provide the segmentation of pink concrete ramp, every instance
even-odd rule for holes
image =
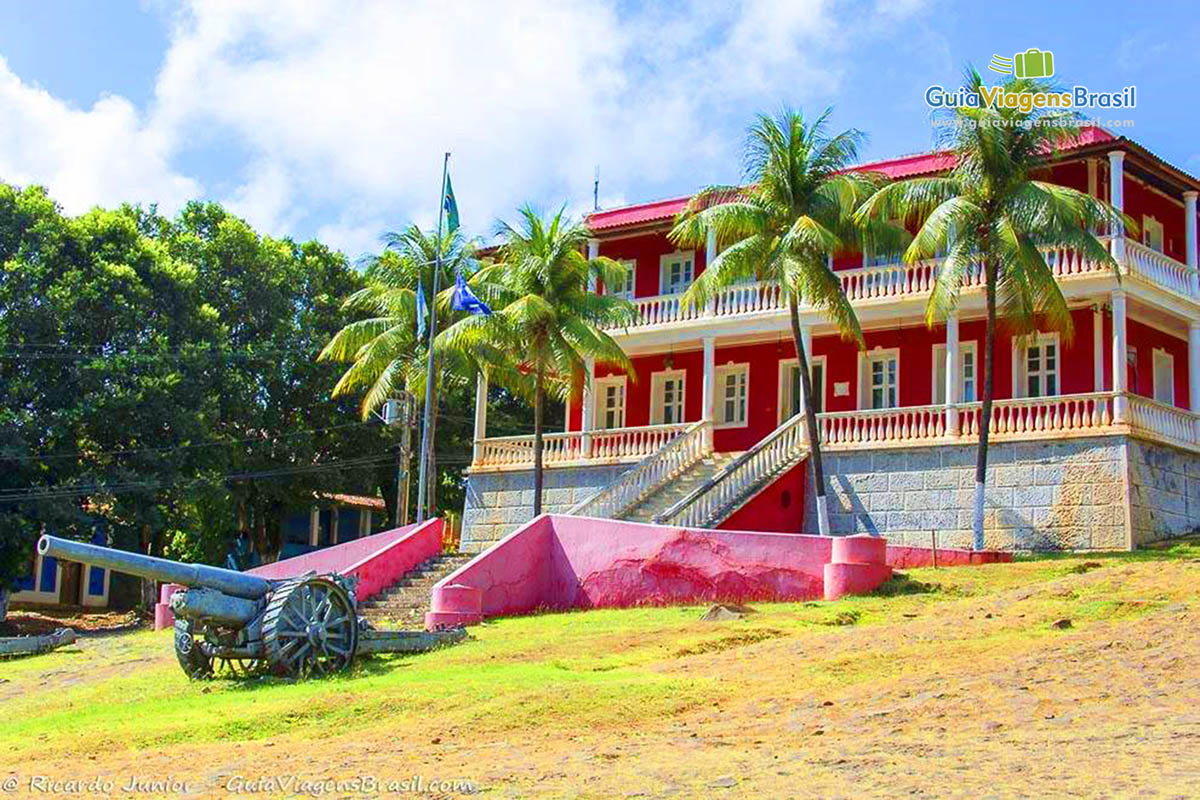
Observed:
[[[357,578],[356,597],[360,602],[392,585],[404,575],[429,559],[441,553],[443,521],[438,517],[419,524],[408,525],[249,570],[253,574],[270,579],[292,578],[311,572],[322,574],[336,573]]]
[[[476,623],[487,617],[530,613],[534,611],[718,601],[738,602],[828,599],[872,590],[889,578],[885,540],[868,536],[840,537],[681,528],[593,518],[546,515],[537,517],[435,585],[426,624],[430,628]]]

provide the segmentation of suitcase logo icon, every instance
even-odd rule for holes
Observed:
[[[1013,75],[1018,78],[1048,78],[1054,76],[1054,60],[1052,52],[1040,50],[1036,48],[1031,48],[1023,53],[1017,53],[1011,58],[993,55],[988,68],[997,73]]]

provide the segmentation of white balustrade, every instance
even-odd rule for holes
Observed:
[[[692,466],[709,452],[705,433],[712,424],[708,421],[699,421],[689,425],[682,433],[672,439],[635,467],[622,474],[615,481],[567,511],[568,515],[615,518],[638,503],[649,493]]]
[[[993,402],[989,436],[996,438],[1037,438],[1037,434],[1082,431],[1097,431],[1112,425],[1112,393],[1090,393],[1047,397],[997,400]],[[981,423],[982,407],[979,402],[960,406],[962,436],[977,438]]]
[[[1150,399],[1130,395],[1128,408],[1129,422],[1132,428],[1174,443],[1192,447],[1200,443],[1197,433],[1197,414]]]
[[[946,405],[905,407],[889,409],[818,414],[818,426],[822,444],[837,445],[856,443],[918,443],[924,440],[942,438],[946,433]]]
[[[1194,296],[1191,290],[1190,277],[1191,271],[1188,266],[1134,240],[1126,239],[1125,246],[1127,266],[1130,273],[1156,284],[1189,297]]]
[[[918,294],[930,291],[937,271],[937,264],[933,261],[925,261],[910,265],[899,263],[837,272],[845,296],[851,301]]]
[[[705,525],[743,500],[756,486],[802,460],[809,446],[804,431],[804,414],[798,414],[787,421],[732,463],[655,519],[655,523],[695,527]]]
[[[638,460],[652,454],[687,429],[688,424],[673,424],[590,431],[587,435],[590,439],[590,455],[585,455],[584,432],[551,433],[543,435],[543,464],[549,464],[585,460]],[[532,467],[534,459],[534,436],[523,436],[488,438],[478,443],[480,455],[472,467]]]

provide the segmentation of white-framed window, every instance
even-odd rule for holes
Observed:
[[[898,407],[899,369],[899,352],[897,348],[886,349],[876,348],[875,350],[860,354],[860,384],[862,388],[859,399],[860,409],[889,409]]]
[[[662,256],[660,262],[660,294],[666,295],[681,294],[686,290],[692,281],[694,274],[694,251],[669,253]]]
[[[594,379],[595,404],[594,429],[611,429],[625,427],[626,396],[626,376],[612,376]]]
[[[748,425],[748,386],[749,364],[738,364],[730,363],[716,368],[715,373],[716,392],[715,427],[742,427]]]
[[[684,370],[665,370],[651,374],[651,424],[676,424],[684,421],[685,380],[686,374]]]
[[[966,403],[976,402],[979,398],[979,374],[977,354],[977,346],[975,341],[960,341],[958,351],[958,394],[961,402]],[[933,349],[933,382],[931,395],[934,404],[944,404],[946,400],[946,357],[946,344],[934,344]]]
[[[1142,222],[1142,234],[1143,244],[1160,253],[1164,252],[1164,231],[1162,223],[1157,220],[1152,216],[1144,215]]]
[[[1174,359],[1172,355],[1161,349],[1155,348],[1153,352],[1153,383],[1154,399],[1159,402],[1170,405],[1175,405]]]
[[[1033,398],[1058,395],[1061,391],[1060,372],[1060,346],[1058,333],[1037,334],[1025,343],[1019,362],[1021,373],[1019,386],[1020,396]]]
[[[623,286],[614,286],[608,292],[614,296],[632,300],[635,296],[636,260],[620,260],[619,262],[627,269],[625,281]]]
[[[798,359],[786,359],[779,362],[779,383],[778,420],[780,424],[800,412],[801,376]],[[822,413],[824,409],[826,362],[826,356],[810,356],[809,360],[811,385],[813,394],[812,401],[815,413]]]

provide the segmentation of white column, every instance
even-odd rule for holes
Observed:
[[[595,401],[594,382],[594,359],[585,359],[585,366],[586,374],[584,379],[581,416],[582,448],[585,457],[591,457],[591,437],[590,433],[594,425],[594,405]]]
[[[481,461],[483,453],[483,440],[486,439],[487,411],[488,379],[486,371],[480,370],[477,375],[474,421],[474,461],[477,463]]]
[[[1114,422],[1125,422],[1127,402],[1125,395],[1127,389],[1126,298],[1123,290],[1112,291],[1112,305],[1113,327],[1112,351],[1113,372],[1112,389],[1115,394],[1114,407]]]
[[[1123,164],[1125,155],[1123,151],[1112,151],[1108,153],[1110,165],[1110,204],[1119,212],[1124,212],[1123,197]],[[1112,254],[1115,260],[1124,268],[1125,262],[1124,224],[1118,220],[1113,230]]]
[[[310,510],[310,519],[309,544],[314,547],[318,545],[319,541],[320,513],[320,509],[316,506],[312,506]]]
[[[1103,330],[1104,316],[1102,304],[1098,303],[1092,306],[1093,314],[1093,354],[1094,358],[1093,383],[1093,392],[1104,392],[1104,361]]]
[[[1189,409],[1194,413],[1200,414],[1200,321],[1194,321],[1189,324],[1188,352],[1189,374]]]
[[[600,242],[596,239],[589,239],[587,246],[587,258],[590,260],[599,257],[599,252]],[[588,287],[590,292],[595,292],[597,288],[595,277],[589,277]]]
[[[951,314],[946,321],[945,376],[946,425],[948,435],[958,435],[960,430],[957,404],[961,402],[959,395],[959,322],[956,314]],[[976,364],[976,375],[980,372]]]
[[[1189,281],[1191,294],[1195,297],[1200,295],[1200,277],[1197,273],[1197,199],[1198,193],[1194,191],[1185,191],[1184,195],[1185,221],[1186,262],[1190,269]]]
[[[715,337],[704,337],[703,342],[703,371],[701,419],[708,423],[704,436],[706,449],[712,450],[713,442],[712,428],[715,421]]]
[[[339,539],[339,511],[340,507],[335,505],[331,511],[330,541],[330,545],[334,545],[338,543]]]

